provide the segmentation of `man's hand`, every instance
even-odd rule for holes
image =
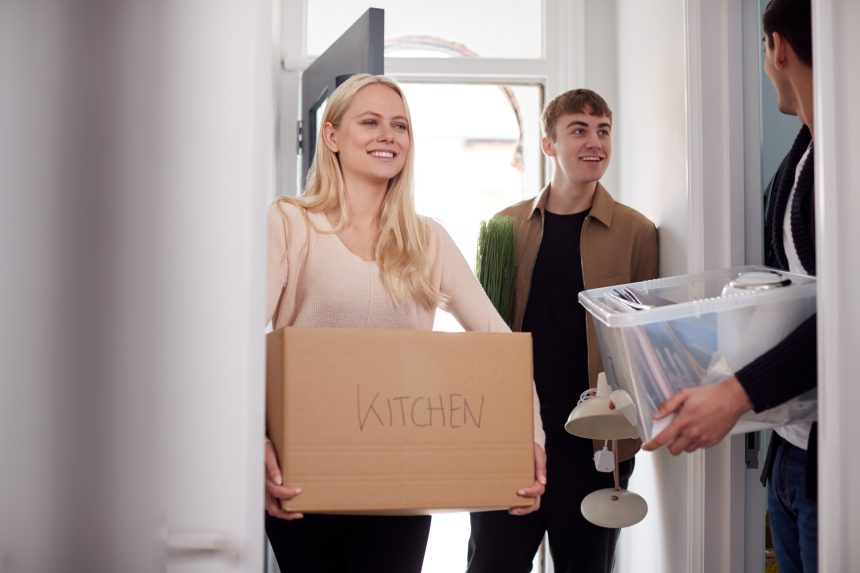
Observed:
[[[666,445],[671,454],[676,455],[682,452],[692,452],[700,448],[710,447],[718,443],[730,431],[742,414],[752,409],[752,405],[747,394],[736,377],[732,376],[719,383],[681,390],[664,403],[654,414],[654,419],[659,420],[673,413],[677,415],[662,432],[642,446],[645,451],[652,451]]]

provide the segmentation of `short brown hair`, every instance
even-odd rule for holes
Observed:
[[[774,48],[773,33],[777,32],[789,43],[801,62],[808,66],[812,67],[812,41],[811,18],[811,6],[809,0],[771,0],[768,4],[762,17],[763,28],[769,47]]]
[[[612,122],[612,112],[605,100],[598,93],[584,88],[567,91],[553,98],[544,108],[541,119],[544,135],[555,141],[554,126],[561,116],[566,114],[583,113],[595,116],[606,116]]]

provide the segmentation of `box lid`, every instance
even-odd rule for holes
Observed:
[[[816,281],[815,277],[771,269],[767,267],[750,265],[700,273],[669,277],[587,290],[579,293],[579,301],[595,319],[610,327],[626,327],[699,316],[706,314],[802,298],[814,298],[816,294]],[[762,272],[775,273],[791,282],[778,288],[756,289],[725,289],[728,285],[743,273],[758,273]],[[641,310],[619,303],[619,299],[625,296],[625,288],[633,291],[644,303]]]

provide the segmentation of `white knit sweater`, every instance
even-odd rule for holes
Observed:
[[[268,210],[267,294],[266,317],[272,320],[273,327],[298,326],[432,330],[436,308],[428,308],[410,297],[395,305],[384,286],[376,262],[363,260],[348,249],[332,231],[325,214],[310,212],[289,203],[275,203]],[[444,309],[450,312],[466,330],[494,332],[510,332],[509,327],[498,314],[466,261],[447,232],[437,222],[430,220],[430,236],[426,249],[431,285],[447,299]],[[537,395],[533,393],[535,442],[543,447],[545,438],[540,417]]]

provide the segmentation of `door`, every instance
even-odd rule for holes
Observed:
[[[0,212],[0,262],[4,279],[0,367],[0,572],[59,571],[146,573],[259,573],[263,560],[263,373],[265,209],[273,151],[271,0],[3,3],[0,11],[0,105],[0,169],[12,192]]]
[[[315,151],[316,136],[320,127],[317,122],[322,116],[325,102],[334,89],[350,76],[362,72],[376,75],[384,73],[384,11],[380,9],[370,8],[322,54],[303,72],[301,80],[302,106],[300,130],[301,146],[302,189],[304,187]]]
[[[273,78],[271,48],[272,5],[269,0],[241,2],[170,2],[159,13],[160,97],[157,151],[158,193],[155,199],[151,246],[155,267],[150,296],[156,300],[152,321],[157,336],[147,374],[158,389],[157,416],[152,417],[159,455],[159,481],[166,504],[164,534],[167,573],[256,573],[263,570],[263,517],[265,204],[272,185],[270,167],[274,152]]]

